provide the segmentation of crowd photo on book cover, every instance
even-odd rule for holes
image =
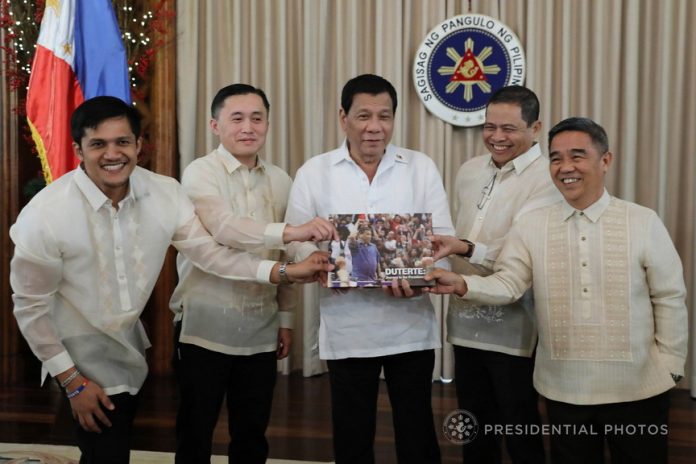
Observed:
[[[328,218],[338,230],[340,241],[332,241],[330,246],[331,258],[335,268],[329,277],[329,287],[336,288],[363,287],[378,287],[391,284],[393,278],[408,279],[411,286],[429,285],[422,279],[434,264],[431,238],[433,234],[431,213],[412,213],[390,214],[331,214]]]

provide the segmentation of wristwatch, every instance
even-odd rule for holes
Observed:
[[[279,268],[279,283],[282,284],[289,284],[291,283],[286,271],[287,269],[287,265],[292,263],[286,262],[282,262]]]
[[[466,239],[460,239],[460,240],[468,245],[468,248],[466,253],[462,254],[457,254],[461,256],[462,256],[466,258],[471,258],[473,254],[475,245],[474,244],[474,243]]]

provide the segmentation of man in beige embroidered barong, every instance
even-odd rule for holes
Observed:
[[[549,163],[536,139],[541,132],[540,105],[538,98],[532,90],[516,85],[501,88],[493,94],[487,104],[482,136],[487,153],[470,159],[460,167],[456,177],[454,201],[455,230],[458,238],[466,244],[467,251],[449,259],[453,270],[461,274],[490,275],[512,224],[526,212],[561,201],[562,196],[548,175]],[[455,381],[458,407],[475,415],[480,428],[503,423],[537,426],[541,423],[538,407],[538,395],[533,386],[534,352],[537,342],[532,292],[528,290],[521,299],[509,305],[482,305],[456,298],[450,298],[447,315],[447,340],[453,345]],[[544,463],[544,447],[541,435],[523,435],[511,433],[492,433],[487,435],[482,434],[462,449],[464,462],[500,464],[503,453],[503,439],[512,464]],[[462,242],[453,236],[432,241],[437,250],[435,259],[451,245],[461,246]]]
[[[490,277],[464,276],[437,269],[425,278],[438,281],[432,293],[453,293],[465,299],[495,304],[503,304],[517,299],[534,282],[535,305],[539,336],[534,377],[535,388],[547,399],[552,461],[565,463],[603,462],[605,437],[614,462],[647,463],[667,463],[667,445],[669,398],[667,393],[683,375],[687,348],[687,317],[683,272],[680,259],[666,229],[653,210],[609,196],[604,185],[605,176],[613,158],[604,129],[587,118],[568,118],[549,131],[550,174],[566,201],[528,213],[514,225]]]

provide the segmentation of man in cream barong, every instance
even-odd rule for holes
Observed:
[[[256,283],[272,288],[281,281],[281,263],[218,244],[196,216],[193,205],[177,181],[136,166],[142,145],[140,116],[135,108],[113,96],[98,96],[85,101],[72,113],[71,126],[74,153],[80,161],[80,166],[48,185],[24,207],[9,232],[15,248],[11,264],[10,281],[13,290],[14,314],[21,332],[35,355],[42,363],[42,378],[49,373],[64,390],[70,407],[82,464],[127,464],[130,458],[131,436],[141,390],[148,371],[146,352],[150,342],[140,319],[160,273],[170,243],[197,267],[217,276],[230,285],[239,280],[250,286]],[[286,267],[287,277],[295,281],[315,280],[332,269],[327,256]]]
[[[290,279],[294,264],[285,262],[277,269],[281,286],[273,286],[244,282],[229,282],[211,273],[193,266],[189,258],[180,254],[177,260],[179,282],[171,298],[170,307],[175,315],[175,369],[179,383],[180,401],[176,427],[177,441],[175,464],[210,463],[214,430],[223,404],[227,407],[229,441],[227,454],[229,463],[261,464],[267,461],[269,449],[266,431],[270,417],[277,370],[277,360],[286,358],[290,352],[296,296]],[[248,258],[269,260],[266,273],[274,261],[281,259],[284,243],[295,241],[339,239],[335,228],[325,218],[313,218],[295,227],[282,222],[292,181],[286,172],[260,157],[269,129],[270,102],[262,89],[244,83],[235,83],[218,90],[212,101],[210,127],[220,142],[217,148],[189,164],[182,175],[182,187],[195,206],[197,216],[217,242],[232,249],[245,251]],[[317,251],[313,256],[321,257],[323,253]]]
[[[680,259],[665,227],[653,210],[610,196],[605,188],[605,176],[613,158],[604,129],[587,118],[568,118],[549,131],[550,174],[566,201],[526,214],[513,227],[490,277],[464,276],[437,269],[425,278],[437,280],[432,293],[452,293],[467,300],[498,304],[516,300],[533,283],[539,339],[534,375],[535,388],[546,398],[550,427],[563,432],[550,434],[552,462],[572,463],[603,462],[605,438],[608,443],[613,462],[640,463],[667,463],[669,391],[683,375],[687,348],[688,329],[683,272]],[[459,240],[443,238],[456,253]]]

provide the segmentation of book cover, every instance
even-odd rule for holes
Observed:
[[[332,288],[375,287],[390,285],[393,278],[408,279],[411,286],[433,285],[422,279],[434,265],[431,239],[432,233],[432,213],[367,214],[357,213],[355,214],[331,214],[328,219],[335,225],[339,233],[340,241],[331,241],[330,245],[331,259],[336,268],[329,275],[328,286]]]

